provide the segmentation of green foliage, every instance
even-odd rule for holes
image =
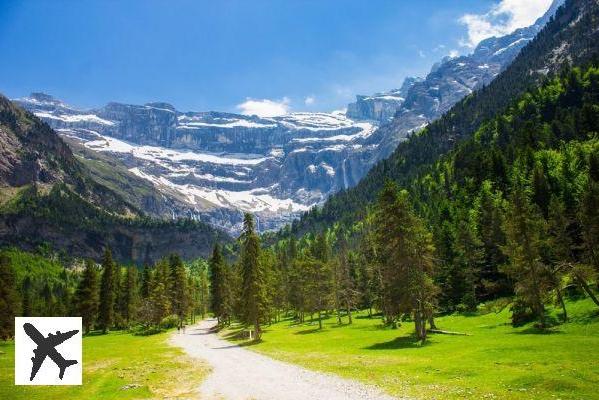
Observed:
[[[14,333],[14,315],[16,315],[19,305],[19,301],[16,289],[15,281],[15,274],[9,258],[5,255],[0,255],[0,339],[6,340],[12,337]]]
[[[97,269],[94,263],[90,260],[86,261],[84,270],[75,295],[77,314],[82,317],[83,323],[84,333],[88,333],[95,322],[98,311],[99,303],[99,282]]]
[[[254,221],[251,215],[246,213],[244,217],[244,229],[241,236],[241,248],[240,263],[242,275],[242,292],[241,296],[242,306],[242,320],[247,324],[253,326],[256,334],[256,338],[259,339],[261,334],[261,323],[268,318],[269,312],[269,306],[266,286],[268,282],[267,273],[267,269],[260,262],[260,248],[259,239],[254,230]]]
[[[106,248],[102,262],[102,272],[101,285],[100,287],[98,324],[104,333],[111,327],[114,321],[114,310],[116,294],[115,289],[115,277],[118,272],[117,268],[112,259],[112,255],[110,250]]]

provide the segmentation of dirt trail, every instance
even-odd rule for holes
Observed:
[[[200,387],[201,399],[250,400],[355,400],[359,399],[374,400],[389,400],[394,399],[376,388],[329,374],[315,372],[287,363],[275,360],[230,343],[220,338],[210,330],[216,325],[216,320],[204,320],[198,324],[187,328],[186,333],[174,333],[170,340],[171,344],[183,348],[189,356],[208,362],[212,368],[212,372]]]

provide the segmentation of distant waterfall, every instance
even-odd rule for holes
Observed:
[[[343,178],[344,188],[345,189],[347,189],[349,186],[347,177],[346,164],[347,158],[343,160],[342,166]]]

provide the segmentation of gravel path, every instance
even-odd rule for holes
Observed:
[[[287,363],[278,361],[230,343],[220,338],[210,330],[216,325],[216,320],[204,320],[198,324],[187,328],[186,333],[174,333],[170,339],[171,344],[182,348],[191,356],[208,362],[212,368],[212,372],[200,387],[201,399],[252,400],[353,400],[357,399],[376,400],[389,400],[393,399],[376,388],[329,374],[315,372]]]

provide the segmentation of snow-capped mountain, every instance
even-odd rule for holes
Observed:
[[[564,0],[555,0],[549,10],[531,26],[519,29],[505,36],[488,38],[479,43],[472,54],[453,58],[447,57],[434,65],[424,80],[415,80],[409,77],[402,87],[403,91],[402,100],[394,103],[395,109],[391,108],[387,103],[386,114],[394,111],[394,118],[371,136],[367,143],[379,147],[374,155],[376,160],[384,159],[390,155],[400,142],[406,139],[411,133],[420,129],[441,116],[460,100],[474,91],[489,83],[505,68],[513,61],[523,47],[530,42],[545,25]],[[386,99],[387,95],[366,96],[369,103],[382,109],[384,103],[379,99]],[[351,113],[352,117],[359,119],[376,119],[383,120],[378,113],[366,113],[359,114]],[[366,102],[362,96],[358,96],[357,106]]]
[[[330,194],[356,184],[373,164],[391,154],[398,143],[443,114],[461,99],[489,82],[510,64],[524,46],[535,37],[562,2],[556,0],[548,12],[533,25],[505,36],[483,40],[470,55],[445,59],[434,65],[425,79],[407,78],[401,88],[369,96],[357,96],[357,102],[348,105],[347,113],[296,113],[268,118],[219,112],[180,112],[168,103],[150,103],[143,105],[111,103],[99,109],[83,110],[72,107],[46,94],[37,93],[15,101],[47,122],[61,134],[82,144],[85,148],[116,157],[134,174],[152,183],[173,205],[169,211],[172,217],[189,216],[210,222],[233,233],[240,231],[243,211],[255,213],[260,231],[279,228],[314,205],[322,203]]]
[[[15,101],[47,122],[62,135],[80,142],[88,149],[113,155],[121,160],[132,173],[153,183],[164,194],[188,206],[172,210],[173,216],[190,215],[235,232],[240,228],[241,212],[249,211],[257,215],[261,231],[276,228],[314,205],[322,202],[331,193],[355,184],[368,168],[366,163],[348,162],[349,155],[361,148],[377,127],[373,122],[353,121],[341,113],[296,113],[270,118],[215,112],[179,112],[166,103],[152,103],[141,106],[111,103],[102,108],[93,110],[79,110],[45,94],[36,93]]]

